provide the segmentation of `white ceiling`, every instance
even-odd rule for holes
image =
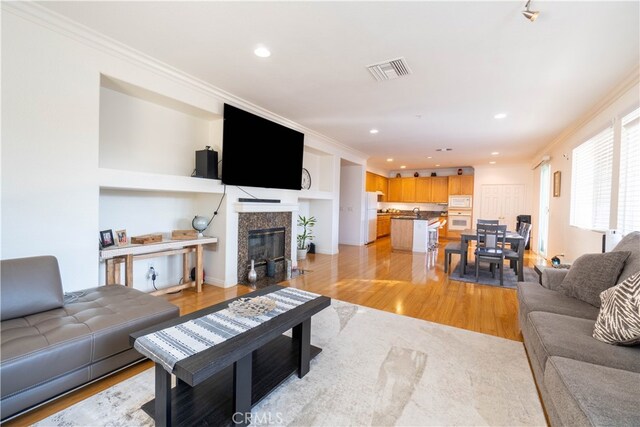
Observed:
[[[538,20],[532,24],[521,15],[525,1],[315,2],[44,2],[40,4],[242,98],[371,156],[368,164],[390,171],[402,165],[415,169],[486,164],[490,159],[503,163],[527,160],[593,107],[636,68],[640,61],[640,3],[636,1],[532,1],[531,9],[541,11]],[[365,67],[370,64],[403,56],[414,73],[396,80],[376,82]],[[267,46],[273,54],[265,60],[252,54],[259,43]],[[454,148],[450,153],[436,153],[438,147]],[[493,115],[503,112],[509,116],[497,121]],[[379,129],[377,136],[369,133],[371,128]],[[492,150],[501,154],[492,158]]]

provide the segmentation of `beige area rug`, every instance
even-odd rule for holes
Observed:
[[[252,414],[255,425],[340,426],[366,425],[383,426],[499,425],[506,426],[545,425],[545,420],[522,343],[424,321],[334,300],[331,306],[314,316],[312,322],[312,343],[324,349],[311,363],[311,370],[302,380],[293,375],[253,408]],[[38,423],[42,426],[110,426],[153,425],[153,420],[139,407],[154,396],[153,368],[108,389]]]

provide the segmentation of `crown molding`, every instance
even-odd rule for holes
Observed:
[[[259,115],[304,133],[315,137],[339,150],[360,158],[364,161],[368,155],[341,143],[336,140],[234,95],[209,83],[188,74],[177,68],[156,59],[144,53],[68,18],[32,1],[1,1],[1,8],[3,13],[9,13],[62,35],[84,45],[147,70],[191,89]]]
[[[543,155],[550,153],[553,148],[571,137],[587,124],[610,106],[634,86],[640,83],[640,66],[636,65],[630,73],[618,84],[610,91],[608,95],[595,105],[585,114],[564,130],[545,147],[537,152],[534,158],[538,158]]]

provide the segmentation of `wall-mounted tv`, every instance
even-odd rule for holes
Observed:
[[[232,185],[284,189],[300,190],[303,164],[304,140],[304,134],[269,120],[232,106],[225,103],[224,111],[222,161],[222,172],[221,179],[224,184]]]

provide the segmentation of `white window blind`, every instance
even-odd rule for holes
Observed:
[[[636,231],[640,230],[640,109],[638,109],[623,118],[621,122],[622,127],[621,131],[620,164],[618,211],[618,219],[617,228],[624,234],[632,231]]]
[[[609,229],[611,190],[613,167],[613,151],[614,135],[613,128],[611,126],[572,150],[572,164],[571,221],[571,225],[592,230],[603,231]]]

